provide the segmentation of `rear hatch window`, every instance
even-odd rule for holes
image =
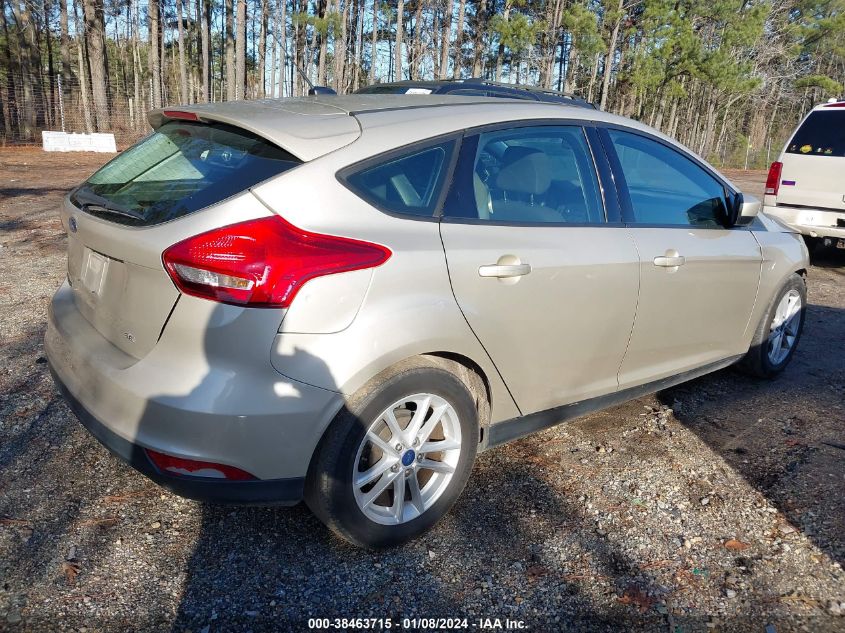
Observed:
[[[220,123],[200,123],[185,121],[173,121],[164,124],[148,137],[105,165],[71,195],[71,202],[88,213],[114,222],[131,226],[152,226],[182,217],[226,199],[263,181],[299,165],[301,161],[286,151],[247,131]]]
[[[819,110],[811,113],[797,131],[787,147],[786,152],[792,154],[837,157],[845,157],[845,110]]]

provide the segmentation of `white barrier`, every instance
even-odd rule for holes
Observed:
[[[116,143],[113,133],[97,133],[87,134],[52,131],[42,131],[42,141],[44,151],[53,152],[63,152],[84,151],[108,153],[116,153]]]

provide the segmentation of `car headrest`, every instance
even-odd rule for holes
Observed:
[[[500,189],[510,191],[536,195],[545,193],[551,184],[551,171],[550,162],[546,154],[537,149],[525,147],[511,147],[506,150],[503,159],[504,165],[500,170],[496,179],[496,186]]]

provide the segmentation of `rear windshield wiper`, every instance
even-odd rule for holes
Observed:
[[[85,211],[92,211],[95,213],[103,213],[117,215],[134,219],[140,221],[146,221],[145,216],[141,213],[117,204],[88,190],[80,188],[74,193],[73,198],[80,206]]]

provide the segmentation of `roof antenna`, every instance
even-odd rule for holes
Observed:
[[[302,78],[309,86],[308,94],[309,96],[324,95],[337,95],[336,91],[329,87],[325,86],[315,86],[303,70],[296,64],[291,64],[298,72]],[[287,54],[285,51],[285,61],[287,61]]]

